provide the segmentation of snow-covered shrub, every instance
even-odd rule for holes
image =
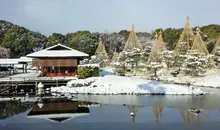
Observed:
[[[89,59],[82,59],[84,60],[80,61],[80,65],[89,64]]]
[[[99,55],[95,55],[90,57],[92,58],[89,60],[90,65],[91,64],[98,64],[102,67],[104,67],[109,64],[110,61],[109,61],[108,57]]]
[[[151,48],[153,47],[147,46],[140,52],[140,58],[142,62],[147,62],[151,51]]]
[[[118,69],[120,68],[116,69],[113,71],[117,73],[121,76],[124,76],[126,72],[124,69]]]
[[[216,63],[216,64],[219,68],[220,64],[220,47],[217,47],[214,53],[213,54],[213,59]]]
[[[147,64],[147,68],[152,76],[152,77],[156,78],[154,77],[158,77],[157,72],[157,71],[163,67],[162,63],[158,62],[151,62],[148,66]]]
[[[185,62],[182,69],[185,74],[188,75],[197,76],[201,76],[205,74],[209,65],[209,62],[208,57],[203,54],[199,53],[198,51],[194,50],[195,51],[190,51],[187,55]]]
[[[168,69],[172,67],[173,67],[175,56],[174,58],[173,51],[165,51],[161,54],[163,54],[163,59],[164,57],[163,61],[165,62]]]
[[[132,49],[134,50],[127,52],[129,51],[123,51],[120,53],[119,54],[119,59],[120,67],[124,68],[125,70],[128,66],[129,67],[133,69],[135,66],[136,68],[140,67],[139,64],[140,62],[145,60],[146,61],[148,60],[146,59],[149,55],[149,52],[146,50],[141,50],[137,48]]]
[[[95,77],[100,76],[99,71],[99,66],[97,65],[93,65],[89,64],[87,65],[79,65],[78,68],[78,78],[80,79],[84,79],[90,77]]]

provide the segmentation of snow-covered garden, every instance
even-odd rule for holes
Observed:
[[[190,26],[188,17],[187,19],[185,27],[179,40],[176,44],[174,50],[167,50],[163,40],[162,31],[159,32],[159,35],[156,33],[153,45],[149,46],[141,45],[134,31],[134,25],[132,29],[124,48],[121,52],[117,52],[116,48],[113,56],[109,57],[104,45],[100,39],[99,45],[95,54],[90,60],[84,60],[82,64],[98,64],[102,68],[101,77],[94,77],[90,76],[90,78],[70,81],[66,86],[52,88],[52,92],[82,94],[158,94],[167,95],[165,94],[174,95],[194,95],[207,94],[198,87],[211,87],[216,88],[220,87],[219,61],[220,57],[219,53],[220,41],[220,37],[217,41],[212,53],[209,53],[200,34],[200,29],[197,27],[195,35]],[[116,73],[121,76],[112,75]],[[107,72],[107,76],[104,76]]]
[[[112,75],[106,75],[108,76],[100,77],[93,77],[85,79],[83,79],[73,80],[67,83],[67,86],[55,87],[51,88],[52,93],[57,93],[55,92],[62,93],[85,94],[136,94],[147,94],[168,95],[196,95],[207,94],[198,88],[196,88],[189,86],[178,85],[172,84],[164,84],[159,82],[147,80],[128,77]]]

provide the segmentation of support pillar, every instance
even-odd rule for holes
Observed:
[[[38,87],[38,83],[36,81],[35,83],[35,95],[37,95]]]
[[[56,87],[58,87],[58,80],[56,80]]]
[[[10,63],[10,75],[12,75],[12,70],[11,72],[12,65]]]
[[[23,67],[22,68],[24,74],[24,66],[25,68],[24,64],[22,64]]]
[[[27,73],[27,62],[25,65],[25,73]]]
[[[17,96],[17,94],[18,90],[17,92],[18,86],[16,82],[15,89],[15,96]]]

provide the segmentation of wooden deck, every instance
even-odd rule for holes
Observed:
[[[39,73],[27,73],[23,74],[19,74],[15,75],[2,78],[0,78],[0,83],[15,82],[31,82],[35,81],[33,82],[49,81],[67,81],[77,79],[76,77],[70,76],[64,76],[48,77],[38,77],[39,75]]]
[[[66,77],[62,76],[56,77],[37,77],[40,75],[37,73],[24,73],[26,74],[21,74],[10,76],[4,78],[0,78],[0,96],[3,95],[14,95],[14,94],[18,95],[21,90],[23,90],[26,92],[23,94],[28,93],[36,93],[37,87],[40,82],[43,84],[44,84],[44,88],[56,87],[66,85],[67,82],[71,80],[78,79],[75,77],[70,77],[72,76]]]

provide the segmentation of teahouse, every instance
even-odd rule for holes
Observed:
[[[66,46],[61,44],[58,44],[40,51],[29,54],[26,56],[33,58],[32,62],[32,66],[34,67],[38,67],[38,70],[39,68],[41,72],[41,76],[74,76],[76,75],[77,65],[79,64],[79,60],[81,60],[84,58],[89,56],[88,54],[78,51]]]

